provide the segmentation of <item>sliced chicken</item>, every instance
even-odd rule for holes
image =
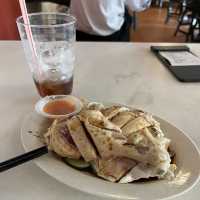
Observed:
[[[132,133],[142,129],[146,127],[148,127],[152,125],[149,121],[147,121],[145,117],[141,116],[139,117],[134,119],[130,121],[128,121],[130,122],[126,124],[122,129],[123,134],[127,136]]]
[[[95,102],[91,102],[87,104],[87,109],[92,110],[100,110],[98,111],[105,109],[104,105],[101,103]]]
[[[94,103],[87,103],[80,113],[70,119],[59,120],[55,120],[45,137],[49,148],[56,152],[59,156],[78,159],[82,156],[86,162],[92,162],[98,176],[110,181],[115,182],[120,180],[121,183],[126,183],[143,178],[156,177],[161,178],[174,176],[175,166],[171,164],[171,159],[168,150],[167,150],[170,144],[170,140],[164,136],[159,123],[149,114],[139,110],[131,110],[125,107],[119,106],[112,106],[105,109],[102,104]]]
[[[121,112],[114,117],[113,117],[111,121],[113,122],[111,123],[113,123],[121,128],[125,125],[131,120],[135,119],[136,117],[136,116],[133,112],[127,111],[123,111],[125,112]]]
[[[139,164],[133,168],[132,169],[130,172],[123,177],[122,178],[119,182],[122,183],[128,183],[141,179],[147,179],[153,177],[157,177],[158,172],[155,171],[157,170],[153,167],[147,165]]]
[[[45,135],[45,140],[48,146],[48,148],[56,152],[59,156],[63,157],[67,157],[75,159],[79,159],[81,156],[81,155],[69,133],[69,131],[66,125],[66,121],[63,121],[55,120],[51,126],[48,131]]]
[[[173,178],[174,178],[175,171],[176,169],[176,165],[172,164],[170,164],[170,166],[167,170],[167,172],[165,171],[160,170],[154,167],[149,165],[145,165],[141,163],[131,169],[127,174],[120,179],[119,183],[128,183],[141,179],[148,179],[153,177],[162,178],[166,177],[169,180]]]
[[[152,125],[144,120],[137,121],[142,122],[135,126],[139,128],[133,130],[138,130],[138,133],[134,132],[127,137],[119,132],[107,128],[106,124],[112,123],[104,117],[96,113],[96,115],[90,115],[85,122],[85,125],[95,144],[101,157],[104,158],[117,157],[117,156],[129,158],[143,163],[148,163],[154,166],[158,165],[161,162],[166,162],[166,164],[169,168],[170,160],[170,156],[165,147],[169,140],[167,140],[161,145],[161,138],[157,138],[153,136],[148,128],[144,128]]]
[[[122,177],[131,169],[134,167],[135,167],[136,164],[137,163],[130,159],[124,158],[117,157],[119,158],[112,158],[108,160],[102,159],[98,159],[93,163],[93,167],[94,167],[97,174],[99,176],[103,178],[112,182],[116,182],[117,181]]]
[[[99,112],[94,115],[89,115],[85,121],[84,119],[84,122],[85,126],[93,141],[98,151],[98,152],[102,158],[109,158],[113,156],[113,147],[114,143],[119,144],[124,144],[126,143],[126,139],[121,132],[121,130],[115,125],[108,120]]]
[[[73,140],[81,154],[85,161],[88,162],[94,160],[98,159],[97,158],[96,152],[93,146],[87,136],[86,131],[85,131],[83,126],[82,126],[81,122],[77,116],[75,116],[66,121],[69,131],[69,132]]]
[[[108,119],[111,119],[119,113],[124,111],[128,111],[130,110],[126,107],[124,107],[116,105],[117,106],[112,106],[102,110],[103,115]]]
[[[121,129],[116,125],[114,124],[103,116],[101,112],[96,112],[92,111],[89,113],[88,111],[86,121],[89,120],[90,123],[99,128],[104,129],[110,131],[117,132],[113,135],[116,136],[118,132],[120,136],[121,137],[126,138],[120,133],[122,133]]]

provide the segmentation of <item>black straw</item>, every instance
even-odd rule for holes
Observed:
[[[48,150],[46,146],[44,146],[39,148],[26,153],[10,159],[6,161],[0,163],[0,172],[1,172],[5,171],[9,169],[17,166],[31,160],[35,158],[37,158],[43,155],[48,153]]]

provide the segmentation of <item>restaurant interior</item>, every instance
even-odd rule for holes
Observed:
[[[200,68],[200,0],[1,0],[0,11],[0,200],[170,200],[200,200]]]
[[[130,32],[129,36],[131,42],[173,42],[177,43],[190,42],[199,42],[199,26],[200,20],[199,13],[198,0],[194,2],[191,0],[152,0],[151,5],[146,9],[140,12],[133,11],[129,9],[129,14],[131,17]],[[69,0],[26,0],[28,12],[30,13],[39,12],[62,12],[67,13],[69,12],[70,2]],[[5,30],[1,29],[0,36],[0,40],[19,39],[17,31],[12,35],[13,30],[16,29],[15,18],[20,15],[19,6],[16,2],[11,6],[9,6],[9,1],[5,1],[5,9],[2,5],[2,16],[5,11],[6,7],[8,9],[6,13],[11,15],[8,15],[6,20],[10,20],[9,24],[12,24],[13,27],[6,27],[5,23],[1,22],[5,27]]]

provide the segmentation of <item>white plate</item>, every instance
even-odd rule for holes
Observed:
[[[156,199],[168,199],[184,193],[193,187],[197,182],[200,176],[200,154],[194,143],[182,132],[175,127],[164,120],[157,117],[155,118],[161,123],[161,127],[167,137],[169,137],[172,141],[171,145],[176,154],[176,163],[178,167],[178,174],[174,181],[163,180],[149,181],[150,182],[140,183],[122,184],[105,181],[99,178],[93,177],[70,167],[50,153],[39,158],[35,159],[35,163],[45,172],[59,181],[73,188],[92,194],[104,197],[109,197],[117,199],[158,200]],[[32,113],[26,117],[22,126],[21,133],[21,137],[22,143],[26,151],[30,151],[43,145],[38,138],[32,135],[44,130],[45,126],[48,126],[42,117],[35,113]]]

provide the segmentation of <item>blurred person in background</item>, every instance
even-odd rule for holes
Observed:
[[[0,12],[0,40],[14,40],[19,39],[19,36],[16,23],[16,18],[21,15],[20,7],[19,4],[18,0],[3,0],[5,1],[1,1]]]
[[[128,11],[129,10],[137,12],[142,11],[149,7],[151,3],[151,0],[71,0],[70,10],[72,15],[74,15],[77,19],[77,41],[129,41],[129,33],[131,22],[131,17]]]

